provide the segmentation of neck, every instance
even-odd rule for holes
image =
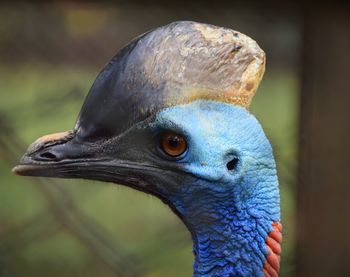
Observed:
[[[194,245],[193,251],[195,256],[194,269],[194,276],[265,276],[270,276],[266,272],[273,276],[277,276],[279,267],[280,239],[280,228],[276,228],[279,220],[279,200],[277,186],[276,191],[273,193],[276,197],[271,198],[271,194],[265,198],[259,194],[259,198],[250,197],[250,199],[259,199],[259,203],[247,200],[243,203],[237,198],[237,193],[231,192],[219,192],[217,191],[209,193],[206,189],[205,193],[197,192],[195,202],[192,193],[185,194],[193,197],[181,198],[185,201],[177,202],[177,208],[192,234]]]

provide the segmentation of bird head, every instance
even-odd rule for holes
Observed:
[[[20,175],[92,179],[122,184],[157,196],[175,211],[191,231],[195,244],[197,274],[206,274],[216,265],[207,264],[200,249],[201,242],[208,234],[208,226],[218,232],[226,233],[227,244],[231,245],[224,255],[228,261],[235,247],[229,238],[241,224],[256,231],[258,219],[262,218],[261,237],[252,247],[259,260],[254,268],[247,272],[262,272],[265,260],[260,257],[268,255],[268,248],[259,251],[260,243],[264,244],[269,233],[274,231],[273,223],[279,221],[279,198],[275,165],[270,145],[259,123],[247,109],[263,75],[265,63],[265,55],[254,40],[236,31],[211,25],[192,22],[175,22],[139,36],[122,49],[105,67],[95,81],[80,112],[75,128],[71,131],[45,136],[39,139],[30,146],[14,172]],[[212,260],[219,260],[226,247],[212,244]],[[225,224],[229,217],[236,218]]]

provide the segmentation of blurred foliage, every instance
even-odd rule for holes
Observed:
[[[154,197],[118,185],[82,180],[55,180],[23,178],[12,175],[11,168],[19,158],[25,147],[41,135],[70,129],[74,127],[75,121],[85,96],[102,63],[133,36],[147,30],[151,26],[156,26],[177,19],[189,12],[174,11],[155,9],[153,14],[140,19],[141,10],[134,7],[115,8],[97,6],[93,9],[74,5],[60,6],[56,4],[57,9],[51,10],[46,6],[35,8],[29,5],[19,10],[9,7],[0,8],[0,37],[2,54],[6,53],[5,63],[0,66],[0,146],[0,275],[13,276],[111,276],[118,274],[110,263],[116,259],[118,263],[132,264],[141,276],[190,276],[192,272],[192,245],[189,233],[177,217],[160,201]],[[268,64],[266,75],[250,109],[260,121],[272,142],[276,156],[281,187],[284,238],[281,276],[294,276],[294,203],[296,172],[298,97],[298,80],[292,64]],[[228,12],[224,11],[221,18],[209,18],[210,11],[205,10],[190,18],[227,26],[233,25]],[[243,31],[248,30],[260,36],[255,21],[250,25],[238,20],[236,29]],[[283,33],[280,42],[287,38],[283,31],[289,32],[295,39],[295,32],[289,25],[283,30],[280,25],[277,32]],[[263,44],[269,46],[275,40],[270,32]],[[279,56],[268,46],[267,51],[277,60]],[[14,23],[17,15],[21,15],[22,26]],[[257,18],[256,13],[249,18]]]

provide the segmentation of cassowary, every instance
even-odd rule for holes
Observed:
[[[118,52],[97,77],[83,105],[75,127],[72,131],[41,137],[29,147],[20,164],[14,168],[14,172],[21,175],[93,179],[125,185],[158,197],[178,215],[191,233],[193,241],[194,265],[194,276],[278,276],[282,237],[281,232],[278,183],[274,158],[270,144],[257,120],[247,109],[262,77],[265,66],[265,55],[254,40],[239,32],[211,25],[185,21],[172,23],[143,34],[132,41]]]

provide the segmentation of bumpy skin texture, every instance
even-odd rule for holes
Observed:
[[[270,277],[268,276],[274,277],[278,276],[278,274],[280,267],[281,241],[282,243],[282,225],[278,222],[274,222],[273,225],[273,229],[269,234],[266,240],[266,244],[268,251],[267,257],[264,266],[263,270],[265,277]]]
[[[189,148],[185,156],[177,162],[184,165],[184,170],[196,178],[186,178],[171,194],[166,193],[169,201],[176,209],[193,235],[195,260],[194,267],[194,276],[265,276],[270,276],[268,270],[263,268],[269,253],[267,242],[270,233],[274,231],[273,224],[280,221],[278,181],[271,147],[259,123],[247,110],[236,106],[209,101],[197,101],[190,104],[173,107],[163,111],[158,114],[153,128],[164,128],[183,133],[188,138]],[[225,165],[234,158],[238,158],[238,163],[235,169],[229,171]]]
[[[244,107],[248,107],[263,74],[265,62],[264,54],[255,41],[236,31],[211,25],[192,22],[176,22],[156,29],[137,38],[122,49],[117,54],[98,76],[91,89],[82,108],[74,130],[41,138],[30,147],[14,171],[21,175],[92,179],[122,184],[157,196],[168,205],[185,223],[192,235],[194,243],[194,276],[276,276],[278,271],[281,236],[278,183],[272,149],[259,123]],[[161,132],[170,130],[186,136],[188,151],[177,159],[172,159],[159,150],[159,136]]]
[[[183,221],[193,236],[195,261],[194,266],[194,276],[277,276],[279,260],[281,234],[279,225],[280,217],[278,181],[271,147],[258,121],[244,108],[226,103],[204,100],[198,100],[190,103],[167,108],[134,125],[127,130],[111,138],[104,138],[92,142],[79,140],[74,132],[58,140],[62,135],[55,136],[53,141],[43,145],[41,140],[37,146],[29,148],[28,154],[24,156],[21,172],[25,175],[94,179],[126,185],[157,196],[168,205]],[[187,151],[178,158],[170,158],[159,148],[159,135],[164,131],[171,131],[184,135],[188,145]],[[43,160],[40,155],[49,151],[57,160]],[[230,161],[237,161],[233,167],[227,167]]]

